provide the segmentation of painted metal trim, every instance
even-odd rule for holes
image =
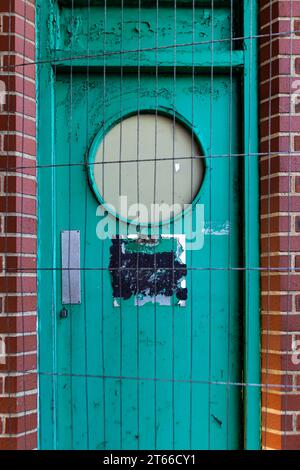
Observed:
[[[259,204],[259,166],[258,105],[258,50],[256,37],[258,30],[258,0],[244,0],[244,34],[245,64],[243,77],[244,81],[244,201],[244,263],[245,267],[244,292],[244,322],[245,326],[244,339],[244,374],[245,389],[244,420],[245,424],[244,443],[245,449],[250,450],[261,449],[261,391],[260,387],[261,377],[260,352],[260,273],[259,269],[260,263],[259,250],[260,242]]]
[[[38,325],[39,337],[42,328],[50,333],[48,345],[44,344],[39,340],[38,368],[39,384],[39,411],[38,448],[56,450],[57,446],[57,429],[55,425],[57,409],[57,377],[56,373],[57,355],[56,339],[57,335],[57,321],[50,321],[45,326],[45,317],[42,324],[41,317],[46,307],[52,311],[52,320],[56,319],[56,302],[57,297],[56,280],[56,269],[57,265],[56,254],[57,239],[54,230],[56,226],[55,169],[55,119],[55,72],[51,63],[43,60],[45,51],[49,50],[49,45],[53,38],[53,30],[56,26],[57,11],[58,7],[55,0],[51,0],[47,3],[42,0],[37,0],[37,22],[40,26],[36,31],[38,45],[37,56],[37,115],[38,123],[42,122],[43,126],[37,126],[38,188],[38,255],[37,259],[38,273]],[[40,286],[45,283],[44,272],[40,268],[45,262],[44,255],[42,229],[42,222],[47,216],[51,229],[48,234],[51,240],[52,252],[45,254],[53,267],[50,284],[52,289],[51,306],[48,301],[48,294],[44,299],[43,290]],[[42,183],[43,171],[40,167],[41,157],[52,164],[47,177],[48,188],[44,188]],[[43,372],[53,374],[52,388],[44,387],[41,393]],[[45,193],[51,193],[51,203],[47,207],[47,213],[41,212],[41,210],[45,211]],[[43,404],[44,400],[52,405],[50,410]],[[42,437],[42,432],[46,427],[47,431]]]

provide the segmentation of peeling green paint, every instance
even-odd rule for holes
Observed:
[[[89,43],[89,50],[99,52],[103,46],[101,39],[105,35],[106,47],[113,51],[120,50],[122,38],[126,38],[126,49],[135,49],[139,39],[140,48],[147,47],[155,47],[157,39],[159,47],[172,44],[174,37],[174,30],[176,26],[178,43],[190,43],[194,41],[209,40],[212,35],[212,18],[209,9],[196,8],[194,20],[191,9],[178,7],[176,13],[176,20],[172,9],[162,6],[159,13],[158,25],[155,10],[151,8],[143,9],[143,18],[138,22],[139,13],[136,7],[125,7],[123,11],[124,21],[121,25],[119,8],[111,8],[105,21],[103,18],[101,9],[93,8],[88,16],[86,10],[76,7],[72,10],[64,8],[61,15],[61,45],[66,48],[76,47],[76,52],[86,51],[86,44]],[[214,18],[214,38],[216,42],[214,46],[215,51],[229,50],[230,46],[229,41],[221,41],[230,37],[230,32],[227,9],[220,8]],[[179,60],[181,55],[190,54],[188,49],[179,47],[177,53]],[[201,49],[211,51],[211,45],[207,41]],[[61,49],[59,41],[56,48]],[[202,46],[198,45],[195,52]]]

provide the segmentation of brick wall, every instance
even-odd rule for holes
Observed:
[[[300,65],[297,55],[300,55],[300,1],[288,0],[272,1],[260,0],[260,35],[267,35],[261,39],[260,50],[260,150],[262,154],[260,167],[261,179],[261,263],[264,268],[261,279],[262,293],[262,382],[269,385],[264,387],[262,397],[263,427],[262,446],[267,449],[300,449],[300,356],[297,352],[300,348],[300,303],[299,298],[300,284],[300,239]]]
[[[0,186],[0,449],[31,449],[37,447],[37,380],[36,369],[37,359],[36,312],[36,174],[35,165],[36,149],[35,134],[36,130],[35,115],[35,65],[12,67],[18,64],[29,63],[35,60],[35,0],[0,0],[0,163],[1,167]]]

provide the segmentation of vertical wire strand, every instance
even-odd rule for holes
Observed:
[[[214,0],[211,0],[211,74],[210,78],[211,82],[210,87],[210,178],[209,183],[210,187],[209,194],[210,192],[209,202],[210,200],[209,209],[209,249],[209,340],[208,363],[209,374],[208,395],[208,449],[211,450],[211,389],[212,367],[212,170],[213,160],[212,156],[213,150],[213,106],[214,84]]]
[[[10,121],[12,116],[10,104],[11,102],[11,86],[12,82],[10,73],[8,74],[6,95],[7,115],[7,132],[6,130],[7,144],[6,160],[5,171],[6,189],[5,202],[5,215],[4,215],[6,223],[4,245],[4,253],[3,257],[5,278],[4,285],[6,304],[6,331],[10,331],[10,318],[8,304],[8,297],[9,289],[8,282],[9,282],[7,266],[8,240],[7,219],[9,211],[8,181],[8,177],[10,172],[10,145],[11,141],[10,136]],[[8,31],[8,42],[9,60],[9,64],[11,63],[12,43],[12,2],[9,2]],[[11,419],[12,413],[12,399],[13,387],[11,381],[7,381],[11,384],[8,390],[8,415]],[[12,420],[10,419],[7,428],[7,433],[10,437],[12,434]],[[9,446],[11,451],[13,449],[12,440],[10,440]],[[10,371],[8,368],[7,375],[8,380],[10,377]],[[4,132],[3,134],[3,140],[4,138]]]
[[[85,185],[84,206],[84,235],[83,258],[83,267],[84,271],[83,276],[83,287],[84,297],[83,301],[84,329],[84,341],[85,347],[84,356],[85,378],[85,396],[86,418],[87,444],[87,449],[90,450],[90,437],[89,414],[89,400],[88,367],[88,347],[87,318],[87,282],[86,278],[87,274],[86,268],[87,248],[87,243],[88,207],[88,184]],[[89,100],[90,78],[90,60],[89,62],[90,46],[89,36],[90,34],[90,18],[91,0],[87,0],[88,2],[87,6],[88,10],[87,15],[87,52],[88,58],[87,58],[86,81],[86,134],[85,138],[86,142],[86,148],[88,148],[89,142]]]
[[[269,78],[268,93],[269,97],[268,104],[268,188],[267,211],[267,254],[267,276],[268,280],[267,295],[267,306],[266,308],[267,321],[266,354],[266,364],[265,368],[266,372],[266,384],[265,388],[266,404],[266,408],[268,407],[269,387],[268,383],[269,381],[269,361],[270,339],[270,302],[271,280],[271,272],[270,268],[271,264],[271,222],[270,218],[271,210],[271,133],[272,97],[272,59],[271,61],[273,50],[273,25],[272,21],[273,13],[273,5],[270,1],[269,8],[270,13],[269,16],[269,29],[270,27],[269,36]],[[264,426],[266,431],[268,424],[268,411],[264,415]],[[267,447],[267,434],[265,430],[264,437],[264,446]]]
[[[70,269],[71,251],[70,253],[71,245],[71,205],[72,183],[71,165],[72,161],[73,144],[72,140],[73,132],[73,52],[74,30],[74,0],[71,0],[71,38],[70,55],[71,59],[70,66],[70,111],[69,134],[69,148],[68,187],[69,192],[68,197],[68,261],[67,265]],[[72,307],[71,311],[69,327],[69,339],[70,361],[70,407],[71,429],[71,449],[74,450],[74,425],[73,392],[73,324]],[[68,268],[68,277],[69,299],[71,299],[71,270]]]
[[[227,317],[228,327],[227,350],[227,375],[226,398],[226,406],[227,410],[226,417],[226,442],[227,450],[231,449],[230,448],[229,438],[230,434],[230,402],[231,388],[230,384],[231,380],[231,359],[230,355],[231,347],[230,349],[231,337],[231,293],[232,295],[231,286],[231,270],[232,266],[231,253],[231,209],[232,211],[231,202],[231,178],[232,180],[231,167],[232,141],[233,117],[233,107],[232,103],[233,99],[233,69],[232,65],[233,47],[233,30],[234,26],[233,17],[233,0],[230,0],[230,78],[229,112],[229,146],[228,175],[228,216],[229,224],[228,247],[228,313]]]
[[[173,137],[172,160],[172,205],[174,208],[175,196],[175,163],[176,141],[176,117],[177,95],[177,49],[178,48],[174,47],[174,54],[173,58],[174,62],[173,77]],[[172,306],[172,445],[173,451],[175,448],[175,320],[174,295],[173,293]],[[177,41],[177,0],[174,0],[174,44],[176,47]],[[172,260],[172,284],[174,287],[175,275],[175,258],[173,255]],[[175,253],[175,241],[174,232],[175,228],[173,222],[172,227],[172,252]]]
[[[120,449],[123,450],[123,378],[122,380],[123,372],[123,323],[122,300],[122,242],[119,238],[118,248],[119,254],[119,279],[120,295],[119,302],[120,324]],[[119,197],[122,197],[122,153],[123,131],[123,79],[124,75],[123,70],[123,56],[124,55],[120,54],[120,132],[119,155]],[[124,0],[121,0],[121,29],[120,50],[123,51],[124,36]]]
[[[251,188],[251,157],[250,157],[252,149],[252,134],[251,123],[252,119],[251,96],[251,81],[249,81],[249,87],[248,92],[246,89],[249,104],[248,121],[248,127],[247,131],[248,135],[247,142],[247,150],[245,147],[247,171],[247,188]],[[249,37],[248,41],[249,45],[249,58],[250,56],[248,72],[250,78],[253,74],[253,63],[252,63],[254,34],[253,33],[253,1],[257,0],[250,0],[249,10],[250,14],[250,20]],[[250,298],[250,289],[251,285],[249,281],[251,270],[249,255],[245,260],[245,270],[248,281],[245,298],[248,312],[249,312]],[[249,328],[250,321],[249,314],[247,314],[246,323],[246,345],[250,344],[250,326]],[[246,242],[245,246],[247,255],[250,251],[250,239],[251,227],[249,221],[248,228],[248,233],[246,233]],[[249,361],[252,359],[247,355],[244,364],[247,371],[249,368]],[[250,214],[251,206],[250,198],[248,196],[247,201],[247,214]],[[247,389],[250,390],[251,386],[249,382],[249,377],[247,377]]]
[[[25,342],[25,338],[24,334],[25,330],[24,307],[24,285],[23,281],[24,279],[23,264],[23,240],[24,236],[23,231],[23,217],[21,217],[20,237],[21,241],[20,246],[20,250],[21,254],[20,259],[20,267],[21,271],[20,276],[21,300],[22,322],[22,367],[24,371],[26,371]],[[21,156],[21,163],[23,166],[24,158],[24,152],[25,130],[25,92],[26,70],[27,69],[23,68],[22,93],[22,128],[21,135],[22,133]],[[27,422],[26,399],[25,374],[22,374],[23,390],[23,404],[25,412],[24,417],[24,428],[25,450],[27,450]],[[27,1],[24,4],[24,17],[23,40],[23,60],[25,60],[26,46],[26,35],[27,13]],[[21,214],[25,213],[24,212],[24,176],[22,173],[21,180]]]
[[[138,86],[137,101],[137,163],[136,167],[137,171],[137,205],[139,213],[138,217],[139,225],[136,230],[140,233],[140,173],[139,175],[140,165],[139,161],[140,155],[140,118],[141,110],[140,106],[141,84],[141,51],[140,53],[141,45],[141,0],[138,0],[138,31],[139,29],[138,38],[138,69],[137,73],[138,75],[137,79],[138,81],[137,88]],[[136,310],[136,314],[137,356],[137,361],[136,365],[137,369],[137,435],[138,437],[137,442],[137,446],[139,450],[140,446],[140,338],[140,329],[139,314],[140,314],[138,298],[139,290],[139,274],[140,266],[139,251],[137,252],[136,275],[137,285]],[[138,232],[138,237],[140,234]]]
[[[105,334],[104,301],[104,266],[102,266],[101,273],[101,330],[102,336],[101,340],[102,348],[102,370],[103,374],[102,385],[103,414],[103,446],[105,450],[107,448],[106,421],[106,374],[105,351]],[[107,17],[107,0],[104,0],[104,5],[103,9],[104,19],[103,44],[104,55],[103,58],[103,92],[102,96],[103,102],[103,128],[105,133],[106,124],[106,58],[105,54],[106,50],[106,39]],[[105,167],[103,164],[102,175],[102,184],[103,198],[105,201]],[[102,162],[104,163],[105,159],[106,145],[106,137],[104,133],[103,142]],[[101,258],[102,264],[104,259],[104,244],[102,241],[101,246]]]
[[[154,186],[153,184],[154,191],[153,204],[154,202],[153,213],[153,218],[156,204],[157,180],[157,168],[158,146],[158,97],[159,75],[158,56],[159,34],[159,0],[156,0],[156,24],[155,47],[155,91],[156,89],[155,98],[155,145],[154,168]],[[157,254],[156,247],[154,244],[154,274],[155,278],[154,287],[154,353],[154,379],[155,377],[154,386],[154,445],[155,451],[157,448],[157,301]]]
[[[172,432],[173,448],[175,448],[175,391],[174,387],[175,379],[175,323],[174,302],[171,307],[173,311],[172,318]],[[140,142],[140,122],[139,124],[140,110],[141,66],[140,61],[140,46],[139,44],[138,82],[138,109],[137,152],[137,196],[139,205],[139,193],[140,189],[139,180],[139,164]],[[212,333],[211,329],[212,301],[212,246],[211,248],[212,209],[211,205],[212,201],[212,195],[210,195],[210,274],[210,299],[209,303],[210,315],[209,331],[210,341],[209,345],[210,351],[210,369],[209,382],[211,381],[211,337]],[[212,165],[213,125],[213,111],[214,69],[214,47],[212,42],[211,46],[212,48],[211,85],[211,116],[210,114],[211,124],[210,146],[211,152],[210,158]],[[176,98],[176,79],[177,75],[176,66],[176,46],[174,52],[174,106],[173,151],[173,160],[175,160],[175,150],[176,118],[175,110],[176,110],[175,102]],[[138,401],[138,437],[139,435],[139,414],[140,410],[139,405],[139,330],[139,306],[137,301],[137,362],[138,360],[137,373]],[[70,95],[71,105],[71,139],[72,137],[72,108],[73,100],[72,95],[73,91],[73,64],[71,59]],[[72,146],[70,138],[69,169],[69,204],[71,203],[71,173]],[[230,69],[231,79],[230,120],[231,121],[230,130],[231,135],[232,115],[232,89],[233,85],[232,80],[232,37],[231,40],[231,65]],[[229,426],[228,422],[229,414],[229,388],[230,374],[229,374],[227,384],[227,448],[228,446],[228,434]],[[193,58],[193,92],[192,115],[194,121],[194,107],[195,67]],[[122,355],[122,314],[120,310],[120,354]],[[120,413],[121,419],[120,434],[121,448],[122,446],[122,397],[120,400]],[[173,199],[173,206],[174,204],[175,194],[174,161],[172,170],[173,187],[172,185]],[[190,417],[191,423],[190,440],[192,446],[192,393],[191,391]],[[157,141],[156,145],[155,156],[154,197],[155,202],[156,182],[156,169]],[[214,24],[214,0],[212,0],[212,37]],[[230,239],[229,242],[229,289],[230,287],[230,272],[231,266],[230,249]],[[106,82],[104,79],[104,95],[103,108],[105,114]],[[158,60],[156,60],[156,88],[158,88]],[[120,359],[120,377],[121,375],[120,387],[122,390],[122,357]],[[120,131],[120,162],[122,155],[122,131]],[[209,413],[208,417],[209,423],[209,444],[211,439],[210,432],[210,399],[209,400]],[[71,358],[72,356],[72,325],[70,328],[70,338]],[[139,265],[137,261],[137,286],[139,281]],[[231,163],[231,136],[230,138],[229,167]],[[69,205],[69,229],[71,225],[71,209]],[[192,312],[191,314],[191,350],[192,352]],[[73,427],[73,401],[71,398],[72,420],[72,429]],[[192,359],[193,353],[191,352],[191,370],[190,374],[192,383]],[[87,349],[87,334],[85,329],[85,348]],[[228,344],[228,370],[230,365],[229,357],[230,349]],[[71,385],[73,376],[72,359],[71,361]],[[155,335],[156,333],[156,302],[155,304]],[[105,377],[104,360],[104,353],[103,356],[103,377]],[[86,238],[87,223],[85,218],[85,240]],[[175,43],[177,39],[176,30],[176,18],[175,21]],[[102,271],[102,297],[103,295],[103,268]],[[87,368],[87,351],[86,349],[85,364]],[[85,304],[85,327],[86,329],[86,302]],[[174,280],[174,272],[175,268],[173,259],[173,282]],[[141,39],[141,32],[139,27],[139,43]],[[121,83],[123,78],[123,68],[122,67],[121,78]],[[155,358],[155,379],[156,377],[156,356]],[[87,377],[86,380],[86,394],[88,397],[87,386]],[[104,180],[104,164],[103,166],[102,176]],[[156,134],[155,139],[157,140],[157,122],[156,125]],[[191,174],[193,167],[193,158],[191,164]],[[176,17],[176,0],[175,0],[175,19]],[[193,9],[195,9],[195,0],[193,0]],[[140,11],[139,14],[139,25],[141,22]],[[193,22],[193,37],[195,33],[194,30],[194,19]],[[156,121],[158,108],[156,104]],[[121,179],[121,168],[118,175]],[[141,8],[141,3],[139,0],[139,11]],[[251,149],[249,147],[248,162]],[[209,383],[209,397],[210,397],[210,388],[211,384]],[[89,76],[89,68],[88,66],[87,77]],[[156,46],[156,53],[158,57],[158,50]],[[121,107],[122,105],[122,91],[121,93]],[[89,99],[87,96],[87,110]],[[191,176],[191,190],[192,188],[192,174]],[[174,250],[174,236],[172,240]],[[104,338],[104,331],[102,327],[102,334]],[[230,205],[230,192],[229,194],[229,207]],[[102,262],[103,260],[103,247],[102,249]],[[230,330],[230,317],[228,324]],[[230,338],[230,331],[228,337],[228,343]],[[87,88],[87,94],[88,96],[89,85]],[[103,317],[105,317],[103,312],[102,319],[104,325]],[[228,314],[230,316],[230,304]],[[102,346],[104,352],[104,340]],[[157,28],[157,39],[158,37],[158,26]],[[229,180],[231,172],[229,169]],[[230,303],[230,292],[229,294],[229,305]],[[87,282],[84,277],[84,284]],[[104,41],[106,36],[104,31]],[[250,38],[251,43],[254,38]],[[103,193],[104,191],[104,181],[103,183]],[[72,448],[73,446],[73,436],[72,438]],[[192,46],[194,52],[194,43]],[[104,76],[105,74],[105,65],[104,67]],[[104,159],[104,150],[103,152],[103,161]],[[230,208],[229,210],[229,219],[230,217]],[[83,258],[86,259],[86,253]],[[102,310],[103,308],[103,299],[102,301]],[[24,313],[22,306],[22,315]],[[72,393],[72,384],[71,386],[71,395]],[[104,395],[105,393],[105,384],[104,386]],[[72,29],[74,24],[72,21]],[[87,112],[87,120],[88,118],[88,110]],[[292,156],[290,152],[289,158]],[[155,265],[155,273],[156,271],[156,263]],[[231,1],[231,9],[232,7],[232,0]],[[107,49],[104,46],[104,51]],[[87,217],[86,212],[84,217]],[[72,320],[69,321],[71,325]],[[122,186],[120,182],[120,187]],[[158,15],[157,22],[158,24]],[[232,36],[232,27],[231,34]],[[85,270],[85,261],[84,268]],[[88,418],[87,425],[88,427]],[[106,9],[106,1],[105,6]],[[123,36],[123,28],[122,33]],[[157,92],[156,97],[157,100]],[[156,388],[156,380],[155,385]]]
[[[57,343],[57,321],[56,302],[57,282],[58,278],[55,269],[57,265],[56,244],[57,219],[56,208],[56,198],[52,198],[52,202],[51,209],[52,213],[51,242],[52,253],[51,260],[52,265],[51,288],[52,295],[51,298],[51,329],[54,345],[52,355],[52,412],[53,446],[55,450],[57,448],[58,424],[57,412],[58,396],[58,378],[57,374],[58,370]],[[52,71],[53,83],[53,121],[52,148],[56,149],[57,139],[57,127],[56,104],[57,100],[56,95],[56,88],[57,68],[55,63]],[[57,168],[54,164],[51,168],[51,175],[52,193],[56,195],[56,172]],[[52,9],[52,13],[54,20],[55,27],[54,42],[54,49],[57,50],[57,17]],[[56,161],[56,156],[55,152],[52,152],[51,161]],[[40,109],[42,105],[42,101],[40,98],[38,101]],[[56,60],[56,51],[54,57]]]
[[[293,270],[291,250],[291,194],[292,190],[291,183],[291,174],[292,170],[291,161],[293,148],[292,147],[292,106],[294,100],[290,99],[288,135],[289,137],[288,160],[288,218],[290,226],[288,232],[288,261],[290,268],[288,272],[287,293],[288,299],[290,298],[291,292],[291,271]],[[288,413],[287,415],[288,407],[288,400],[289,388],[288,383],[289,361],[290,356],[288,346],[285,357],[286,366],[284,380],[284,393],[285,391],[284,400],[285,405],[284,408],[284,437],[283,439],[284,443],[283,448],[287,450],[287,433]],[[289,53],[290,61],[289,84],[289,96],[292,97],[292,65],[293,43],[293,34],[292,30],[293,26],[293,1],[289,0],[289,14],[290,28]],[[289,332],[291,308],[289,306],[289,300],[288,300],[287,311],[287,321],[286,332]]]
[[[191,300],[190,329],[190,369],[189,374],[190,378],[189,395],[190,404],[189,405],[189,416],[190,426],[189,435],[190,449],[193,449],[193,331],[194,321],[193,302],[193,250],[191,250],[190,257],[190,265],[191,269],[190,274],[190,279],[191,292],[190,296]],[[195,122],[195,102],[194,104],[195,96],[195,49],[196,19],[196,13],[195,0],[193,0],[192,5],[192,44],[193,42],[192,51],[192,120],[192,127],[193,133],[192,133],[191,156],[191,165],[190,184],[191,188],[190,199],[192,204],[193,196],[193,178],[194,174],[193,169],[195,150],[195,140],[194,136]],[[193,231],[193,215],[192,213],[191,228],[191,234]]]

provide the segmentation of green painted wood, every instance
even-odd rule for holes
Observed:
[[[239,447],[240,405],[236,387],[228,390],[217,385],[208,386],[206,381],[227,381],[227,352],[229,338],[231,343],[231,379],[238,382],[241,377],[241,365],[234,360],[239,354],[240,343],[239,306],[239,272],[231,276],[231,299],[227,298],[228,272],[206,271],[196,271],[188,277],[189,301],[186,309],[159,307],[147,306],[137,310],[131,301],[123,302],[119,313],[114,307],[108,272],[104,271],[104,287],[101,291],[101,273],[96,267],[108,267],[110,241],[100,243],[95,234],[97,223],[96,211],[98,204],[93,193],[88,191],[87,233],[85,265],[93,270],[85,273],[87,290],[82,293],[87,302],[87,323],[85,323],[84,307],[70,306],[70,317],[65,321],[58,321],[57,344],[58,372],[75,374],[75,378],[59,377],[58,394],[61,407],[58,411],[58,421],[65,423],[58,431],[59,446],[63,448],[90,447],[84,419],[86,406],[90,407],[89,415],[93,414],[93,408],[102,406],[100,399],[86,405],[82,403],[87,387],[85,376],[113,377],[105,380],[106,394],[106,448],[144,448],[145,433],[137,439],[139,425],[147,429],[148,399],[153,401],[154,357],[154,320],[156,314],[157,328],[157,375],[160,380],[157,384],[157,418],[159,425],[157,432],[157,447],[154,441],[155,431],[148,428],[147,437],[150,448],[173,448],[172,415],[174,406],[176,425],[175,448],[208,448],[207,422],[211,421],[211,448],[224,448],[227,444],[227,398],[232,404],[230,414],[230,436],[229,447]],[[73,112],[70,107],[70,76],[57,77],[56,82],[58,127],[56,138],[58,165],[71,153],[72,163],[83,162],[87,145],[86,134],[93,136],[101,124],[103,105],[99,92],[103,87],[103,80],[94,78],[90,80],[90,102],[88,130],[82,117],[85,99],[81,92],[83,76],[77,75],[72,78]],[[84,196],[87,176],[80,166],[73,166],[70,179],[68,166],[56,169],[56,179],[58,200],[56,230],[58,243],[60,230],[80,228],[84,232]],[[213,185],[222,187],[224,192],[228,192],[228,161],[216,158],[211,168],[207,168],[207,177],[202,189],[201,202],[207,207],[212,206],[214,232],[224,227],[229,219],[234,226],[231,235],[233,265],[239,266],[237,204],[238,196],[232,188],[232,214],[228,213],[227,198],[221,202],[219,197],[212,197],[209,182],[209,172],[213,172]],[[225,76],[215,80],[218,108],[214,118],[215,133],[219,137],[212,150],[207,142],[210,134],[209,120],[203,125],[204,116],[210,115],[210,94],[199,95],[196,104],[204,113],[195,120],[195,128],[201,128],[201,136],[207,153],[221,154],[229,148],[228,138],[229,130],[222,132],[229,107],[228,80]],[[177,81],[177,110],[191,121],[191,92],[188,99],[186,91],[192,84],[192,77],[178,76]],[[214,268],[226,266],[228,255],[228,237],[211,236],[213,258],[211,262]],[[115,115],[120,105],[119,94],[120,75],[113,74],[106,78],[112,97],[105,113]],[[198,393],[201,407],[193,406],[193,424],[192,443],[188,442],[189,430],[190,364],[193,360],[194,380],[200,382],[192,386],[195,403]],[[127,108],[136,97],[137,77],[130,75],[123,78],[126,95],[122,105]],[[193,253],[193,267],[209,267],[209,235],[204,250]],[[124,427],[121,442],[120,431],[120,382],[117,378],[122,374],[128,378],[123,380],[122,404]],[[152,77],[144,76],[141,83],[141,91],[150,90],[146,103],[150,102],[154,84]],[[175,350],[175,394],[184,397],[172,403],[172,371],[173,343]],[[173,77],[160,77],[160,89],[173,90]],[[62,124],[72,114],[72,142]],[[202,89],[209,89],[210,78],[198,77],[197,84]],[[102,335],[104,335],[105,370],[102,369],[101,348]],[[60,277],[58,276],[56,310],[60,310]],[[191,359],[190,322],[193,314],[193,354]],[[232,336],[228,337],[228,306],[232,305],[230,329]],[[138,401],[139,387],[144,388],[146,402]],[[238,163],[236,159],[231,175],[238,179]],[[99,433],[96,447],[104,448],[103,436]],[[203,285],[203,291],[191,290],[192,276],[194,285]],[[170,106],[170,96],[160,99],[161,105]],[[209,341],[211,341],[212,366],[209,373]],[[208,328],[210,314],[213,332],[210,338]],[[209,413],[224,423],[221,429],[213,417]],[[84,363],[86,349],[89,358],[87,368]],[[213,404],[209,407],[207,401],[210,392]],[[234,152],[239,153],[235,137]],[[234,122],[237,127],[237,102]],[[137,349],[141,366],[137,366]],[[124,349],[120,351],[120,335]],[[91,428],[91,433],[96,439],[95,430]],[[84,341],[86,328],[88,342]],[[172,340],[173,320],[175,333]],[[66,202],[72,200],[71,209]],[[123,331],[120,331],[121,314]],[[135,377],[145,377],[140,382]],[[220,355],[220,343],[224,350]],[[223,120],[218,119],[223,111]],[[97,388],[101,388],[101,377]],[[195,426],[198,421],[204,425]],[[104,321],[105,334],[102,329]],[[120,361],[122,356],[122,373]]]
[[[177,69],[196,67],[197,71],[214,64],[215,71],[231,66],[235,68],[243,66],[243,51],[235,50],[230,54],[230,23],[228,19],[228,7],[219,7],[213,20],[210,9],[212,5],[197,7],[194,19],[192,8],[187,8],[178,4],[176,10],[176,17],[174,8],[166,3],[160,6],[159,19],[154,8],[147,8],[143,10],[143,17],[140,25],[138,24],[139,10],[131,4],[123,9],[122,19],[124,28],[120,29],[120,4],[109,9],[109,13],[103,16],[103,8],[94,7],[90,9],[79,7],[75,4],[74,8],[63,8],[57,22],[57,41],[52,56],[60,66],[68,65],[69,58],[72,57],[72,66],[77,67],[87,67],[86,48],[88,42],[89,52],[89,67],[118,67],[131,68],[136,67],[138,62],[141,68],[156,68],[157,66],[169,69],[174,66],[174,55],[176,55],[176,65]],[[175,17],[178,31],[176,38],[176,47],[174,47],[174,31]],[[214,30],[213,55],[211,46],[212,21]],[[122,37],[127,39],[122,47]],[[191,43],[195,44],[191,55]]]
[[[175,10],[174,5],[159,6],[159,14],[157,19],[156,7],[152,3],[152,8],[142,8],[142,17],[139,23],[139,8],[125,5],[122,14],[123,27],[121,28],[120,6],[113,7],[105,14],[103,8],[96,7],[86,8],[77,7],[71,8],[62,8],[57,25],[58,31],[57,49],[67,51],[72,49],[75,56],[79,51],[86,52],[86,45],[88,41],[90,53],[101,53],[105,44],[105,51],[108,55],[121,49],[126,50],[148,50],[157,48],[169,48],[174,49],[173,45],[176,44],[176,55],[179,62],[182,55],[191,56],[191,43],[195,41],[194,53],[208,54],[213,46],[215,53],[230,50],[230,22],[228,16],[230,12],[228,8],[222,7],[216,8],[214,16],[211,12],[211,4],[207,7],[196,6],[194,14],[192,8],[183,7],[178,5]],[[148,58],[141,51],[138,55],[141,63]],[[168,61],[174,57],[161,57]],[[122,48],[122,35],[125,40]],[[211,43],[212,35],[213,28],[213,43]]]
[[[189,73],[194,69],[195,73],[204,72],[213,65],[215,73],[222,73],[231,66],[235,70],[241,69],[244,65],[244,51],[235,51],[231,54],[225,50],[214,54],[213,59],[210,53],[204,51],[196,54],[196,60],[192,58],[191,54],[181,54],[176,55],[176,70]],[[89,63],[90,71],[95,72],[102,72],[104,67],[118,69],[121,63],[124,71],[132,71],[136,70],[137,56],[136,52],[127,52],[121,55],[117,52],[110,55],[106,55],[100,52],[90,56]],[[144,71],[153,72],[157,67],[156,54],[158,57],[159,68],[167,72],[172,72],[174,68],[174,60],[171,58],[174,54],[172,47],[157,53],[145,50],[143,59],[139,68]],[[70,55],[63,51],[55,50],[51,55],[53,63],[63,71],[69,68],[71,60]],[[72,59],[72,66],[79,70],[84,72],[87,66],[86,54],[78,51]]]
[[[40,1],[39,94],[39,232],[39,269],[40,391],[40,447],[44,449],[73,449],[199,448],[234,449],[243,446],[242,387],[230,384],[243,381],[241,354],[243,341],[242,266],[243,240],[241,236],[242,188],[238,183],[243,172],[243,158],[208,158],[212,154],[242,154],[241,132],[242,93],[239,74],[230,75],[224,68],[214,75],[212,91],[209,66],[192,79],[191,73],[177,71],[176,98],[174,102],[174,77],[166,68],[159,75],[157,95],[155,77],[150,73],[141,72],[140,79],[134,70],[120,72],[117,67],[105,67],[105,75],[94,67],[87,78],[87,63],[63,69],[41,61],[49,52],[58,51],[58,41],[53,39],[58,27],[58,10],[52,0],[48,5]],[[122,97],[122,112],[138,105],[137,88],[143,93],[139,106],[151,108],[157,105],[176,110],[193,126],[207,155],[205,179],[201,189],[200,201],[205,205],[206,231],[204,249],[188,254],[187,263],[191,268],[187,280],[189,297],[186,308],[150,306],[136,308],[131,301],[123,301],[119,310],[113,307],[110,279],[107,269],[109,262],[110,241],[100,242],[96,237],[98,202],[89,186],[84,164],[90,147],[103,122],[120,113],[120,102]],[[89,269],[82,272],[82,305],[68,307],[69,315],[65,321],[58,318],[61,307],[60,231],[79,228],[82,242],[81,264]],[[226,233],[228,219],[231,223],[230,234]],[[235,269],[231,271],[221,269],[229,265]],[[248,433],[255,432],[255,420]],[[120,97],[121,78],[123,93]]]

